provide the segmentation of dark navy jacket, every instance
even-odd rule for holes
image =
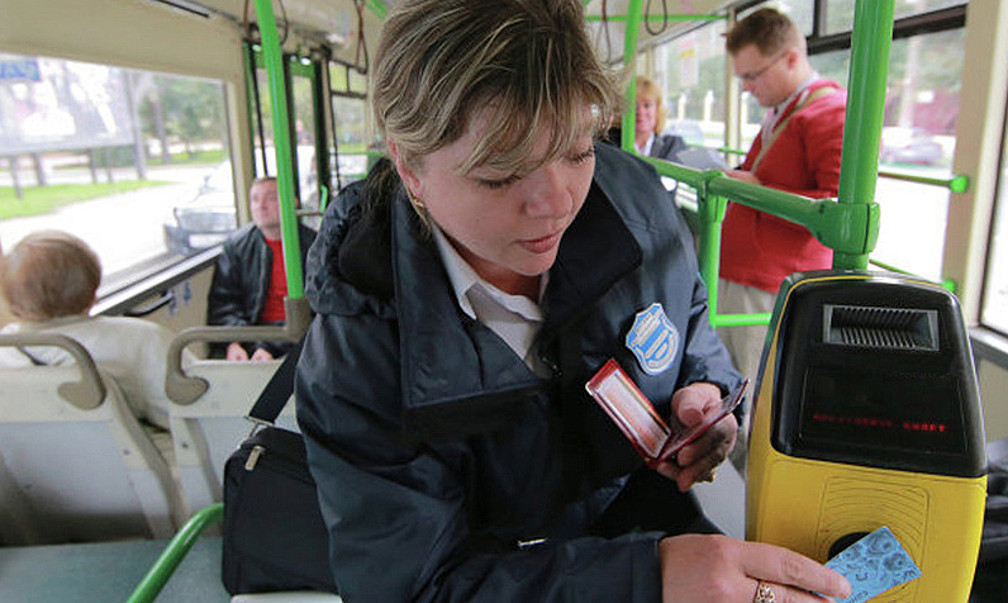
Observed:
[[[614,357],[666,417],[674,390],[697,380],[717,383],[725,392],[740,380],[708,322],[706,296],[685,225],[664,198],[665,192],[651,167],[610,146],[596,145],[596,174],[584,207],[563,238],[543,301],[545,321],[537,342],[540,357],[554,369],[553,379],[539,379],[493,331],[461,313],[432,238],[426,233],[399,186],[393,193],[371,184],[350,186],[329,210],[308,260],[307,294],[317,315],[305,341],[296,379],[298,414],[331,543],[331,563],[342,596],[348,601],[661,601],[657,543],[662,533],[642,532],[606,539],[590,536],[592,526],[642,460],[583,387],[608,358]],[[645,374],[624,341],[637,313],[659,301],[679,335],[672,366],[658,375]],[[545,538],[547,542],[527,549],[518,543]]]

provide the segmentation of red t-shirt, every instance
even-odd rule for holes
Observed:
[[[283,301],[287,293],[287,287],[281,240],[274,240],[266,238],[266,241],[270,248],[273,257],[269,287],[267,291],[266,298],[260,319],[260,323],[282,322],[286,319]]]

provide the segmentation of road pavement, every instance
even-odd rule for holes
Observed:
[[[167,252],[162,225],[173,220],[172,208],[194,199],[205,176],[216,166],[151,166],[148,171],[148,179],[168,183],[66,205],[46,214],[0,220],[0,244],[8,250],[24,236],[36,230],[55,229],[66,231],[80,237],[94,248],[102,262],[104,274],[110,274]],[[85,170],[67,170],[52,179],[52,183],[90,182],[90,174]],[[136,179],[135,170],[127,168],[114,173],[114,180]]]

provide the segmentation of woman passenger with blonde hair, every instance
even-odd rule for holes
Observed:
[[[127,402],[137,417],[167,430],[169,402],[164,390],[168,346],[173,338],[172,332],[155,323],[128,317],[91,317],[87,314],[95,302],[102,274],[100,262],[96,254],[83,240],[66,232],[47,230],[30,234],[18,242],[0,263],[0,291],[10,314],[17,320],[0,328],[0,333],[53,332],[71,337],[87,349],[95,363],[113,377],[122,390]],[[26,347],[0,347],[0,366],[7,368],[71,364],[74,360],[64,349],[52,347],[30,346]],[[184,360],[187,364],[191,358],[187,353]]]
[[[668,601],[748,603],[771,592],[788,601],[816,601],[809,589],[838,597],[847,588],[842,578],[808,559],[780,548],[694,532],[713,531],[687,490],[724,459],[736,438],[737,418],[729,415],[672,460],[650,470],[585,389],[585,383],[612,357],[664,415],[694,426],[740,379],[708,322],[706,297],[686,227],[671,205],[654,202],[666,194],[652,167],[610,146],[594,143],[615,112],[619,94],[591,48],[581,0],[402,0],[383,25],[374,74],[373,108],[391,155],[362,182],[349,186],[328,210],[307,262],[307,294],[317,314],[305,340],[295,382],[299,419],[329,536],[331,568],[344,601]]]
[[[636,82],[635,140],[634,142],[635,150],[642,155],[659,158],[675,162],[679,161],[678,154],[689,147],[681,136],[662,133],[667,117],[667,110],[662,99],[662,90],[654,81],[643,76],[637,76]]]

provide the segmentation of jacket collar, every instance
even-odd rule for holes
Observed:
[[[532,396],[543,384],[495,333],[466,316],[458,306],[432,237],[425,229],[400,188],[391,206],[392,264],[399,329],[402,396],[408,426],[422,438],[464,435],[494,428],[521,410],[514,397]],[[593,183],[585,204],[563,238],[542,305],[546,316],[541,337],[549,337],[569,326],[582,316],[614,283],[641,263],[641,249],[610,200],[616,197],[619,176],[603,158],[609,149],[600,152]]]

